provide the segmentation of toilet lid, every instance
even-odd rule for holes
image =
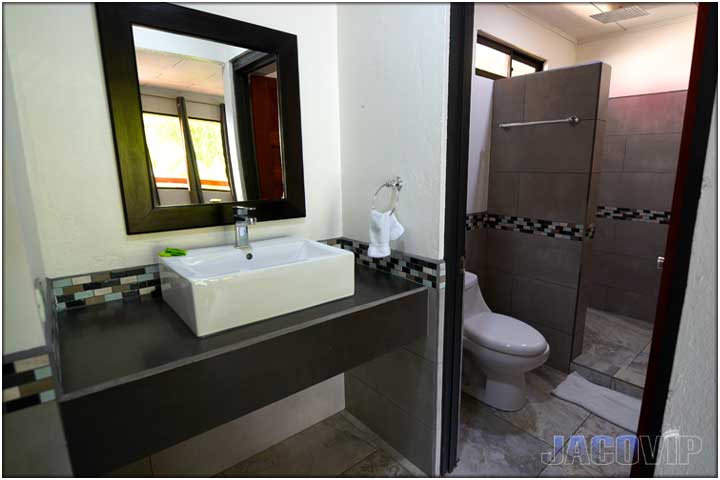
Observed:
[[[528,324],[514,318],[496,313],[485,312],[471,315],[464,319],[464,334],[470,340],[489,349],[503,353],[520,356],[535,356],[543,354],[548,345],[542,334]]]

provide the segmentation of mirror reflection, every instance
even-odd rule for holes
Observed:
[[[146,146],[150,160],[149,174],[155,187],[154,198],[156,205],[162,206],[259,200],[280,200],[286,195],[281,144],[276,57],[272,54],[135,25],[133,33]]]

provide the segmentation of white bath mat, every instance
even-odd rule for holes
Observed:
[[[580,406],[594,414],[631,432],[636,433],[641,407],[641,400],[619,392],[591,383],[576,372],[572,372],[564,381],[553,390],[552,394],[562,399]]]

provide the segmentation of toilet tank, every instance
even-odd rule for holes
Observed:
[[[487,312],[491,312],[482,295],[479,285],[477,275],[471,272],[465,271],[464,276],[463,310],[463,317],[474,314]]]

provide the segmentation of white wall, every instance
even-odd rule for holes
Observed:
[[[93,4],[13,4],[4,9],[4,36],[15,87],[25,150],[35,152],[27,161],[28,176],[32,187],[32,201],[37,217],[42,257],[47,276],[54,277],[155,262],[155,252],[168,246],[193,247],[230,243],[234,235],[230,227],[219,227],[130,236],[126,234]],[[191,4],[195,8],[298,34],[302,125],[307,211],[307,218],[262,223],[251,228],[251,237],[255,239],[286,234],[294,234],[316,239],[342,235],[342,206],[339,149],[339,122],[337,56],[337,13],[335,5]]]
[[[339,4],[338,9],[338,23],[342,177],[344,236],[368,241],[368,218],[373,193],[389,177],[400,175],[405,182],[397,214],[406,231],[394,247],[406,252],[434,258],[443,258],[444,203],[449,31],[449,4]]]
[[[8,78],[3,83],[3,262],[3,354],[13,353],[45,345],[43,330],[35,295],[34,282],[36,278],[45,279],[43,264],[37,232],[35,218],[25,166],[27,156],[23,148],[14,88],[12,81]],[[8,72],[6,49],[3,45],[3,71]]]
[[[579,45],[577,51],[578,62],[600,61],[610,64],[612,68],[610,91],[610,97],[622,96],[680,90],[686,90],[688,85],[695,29],[695,17],[690,17],[673,24],[643,30],[631,31]]]
[[[530,53],[546,59],[546,68],[556,68],[575,64],[575,44],[563,37],[505,5],[499,4],[485,4],[475,3],[475,31],[481,30]],[[487,199],[489,167],[492,99],[492,80],[473,74],[471,90],[470,137],[468,173],[468,182],[467,213],[480,212],[487,210]]]
[[[702,438],[702,453],[692,457],[689,465],[669,465],[663,462],[656,467],[655,476],[667,477],[717,476],[717,379],[717,337],[718,302],[717,282],[717,162],[718,158],[717,141],[717,93],[704,169],[701,194],[693,239],[689,274],[668,397],[664,415],[662,431],[665,435],[675,431],[681,435],[696,435]],[[660,447],[668,447],[668,443],[664,438]]]

